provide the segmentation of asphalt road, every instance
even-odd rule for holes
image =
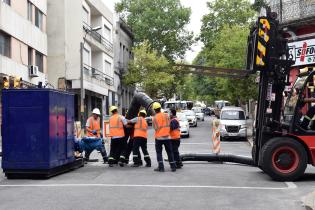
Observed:
[[[303,196],[314,190],[315,182],[315,168],[309,167],[306,174],[301,181],[285,183],[273,181],[258,168],[229,163],[220,164],[199,162],[199,163],[186,162],[184,168],[174,173],[169,171],[169,167],[166,163],[166,173],[156,173],[152,169],[157,166],[156,161],[153,140],[152,137],[149,142],[149,151],[153,161],[153,168],[148,168],[116,167],[110,168],[100,162],[90,163],[79,169],[45,180],[8,180],[0,173],[0,209],[68,209],[144,209],[217,209],[221,210],[234,209],[250,210],[255,209],[295,209],[304,209],[302,202]],[[204,122],[199,122],[197,128],[191,128],[191,138],[182,139],[181,153],[191,152],[202,153],[211,152],[211,136],[210,117]],[[229,153],[250,156],[250,145],[246,142],[231,141],[222,143],[221,147],[222,153]],[[100,158],[99,154],[94,152],[93,157]]]

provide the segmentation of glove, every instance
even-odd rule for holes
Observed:
[[[92,131],[93,135],[96,135],[98,133],[96,132],[98,131],[94,130]]]

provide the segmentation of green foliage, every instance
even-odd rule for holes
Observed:
[[[203,17],[203,23],[200,38],[205,44],[205,46],[195,59],[194,63],[198,65],[241,69],[245,69],[245,65],[247,42],[247,37],[249,33],[249,26],[255,15],[255,13],[251,8],[250,3],[246,0],[216,0],[207,4],[211,12]],[[250,77],[242,79],[218,78],[212,78],[201,76],[193,76],[192,81],[186,82],[194,92],[193,94],[195,99],[203,100],[210,104],[219,99],[229,100],[234,104],[244,103],[246,100],[257,97],[257,85],[254,81],[254,77]]]
[[[169,97],[173,93],[172,90],[174,87],[174,76],[171,74],[172,68],[169,62],[165,56],[158,54],[156,50],[152,50],[148,42],[143,43],[133,49],[135,60],[130,61],[128,71],[123,80],[126,85],[136,85],[142,89],[150,96],[153,98],[156,98],[162,95]]]
[[[206,47],[211,47],[216,36],[216,33],[220,31],[225,25],[231,26],[234,25],[243,26],[247,26],[251,22],[253,17],[254,17],[255,13],[251,8],[249,1],[245,0],[216,0],[207,3],[209,10],[209,14],[205,15],[202,20],[202,24],[200,37],[201,41],[205,44]]]
[[[172,61],[179,57],[183,57],[185,53],[190,47],[193,41],[193,34],[185,29],[185,25],[189,23],[191,11],[190,8],[186,8],[181,5],[180,0],[121,0],[121,2],[116,5],[116,11],[120,13],[121,17],[125,19],[127,23],[132,29],[135,36],[135,43],[136,45],[140,44],[146,40],[150,43],[150,46],[160,54],[162,54],[167,58]]]

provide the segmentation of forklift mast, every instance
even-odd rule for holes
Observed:
[[[289,58],[287,42],[276,18],[277,17],[276,13],[267,12],[267,16],[258,18],[256,25],[251,30],[251,32],[248,38],[247,63],[247,69],[252,73],[259,72],[259,93],[257,105],[257,110],[255,122],[255,127],[254,144],[252,154],[255,165],[259,165],[259,153],[264,144],[273,137],[275,132],[280,131],[280,123],[283,99],[283,92],[287,84],[288,86],[288,78],[290,67],[293,63]]]

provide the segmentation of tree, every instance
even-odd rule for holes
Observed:
[[[251,8],[249,1],[245,0],[217,0],[206,3],[209,9],[209,13],[202,18],[202,24],[200,36],[201,41],[205,44],[206,47],[211,47],[215,38],[217,33],[226,25],[230,26],[234,25],[243,26],[248,26],[255,14],[255,13]]]
[[[172,92],[174,81],[174,76],[170,72],[172,71],[172,67],[166,57],[158,54],[157,50],[152,50],[148,41],[143,43],[133,49],[135,59],[130,61],[128,71],[123,80],[126,85],[136,85],[145,92],[152,98],[156,98],[162,95],[170,98],[174,92]]]
[[[179,57],[179,58],[183,57],[185,53],[190,47],[193,42],[193,34],[185,29],[185,25],[189,23],[191,11],[190,8],[186,8],[181,5],[180,0],[121,0],[121,2],[116,5],[116,11],[120,13],[121,17],[125,19],[135,35],[135,43],[136,45],[140,44],[146,40],[150,43],[150,46],[160,54],[162,54],[167,58],[172,61]]]

